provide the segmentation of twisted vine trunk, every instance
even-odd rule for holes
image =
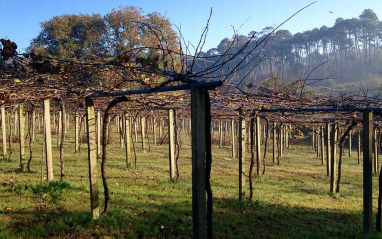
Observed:
[[[356,120],[355,122],[354,120],[352,123],[347,129],[341,138],[340,141],[339,148],[340,146],[339,153],[338,171],[338,178],[337,182],[336,193],[339,193],[340,188],[341,172],[342,158],[343,152],[343,148],[345,143],[345,139],[346,137],[349,133],[357,124]]]
[[[27,164],[27,170],[30,171],[31,162],[33,157],[33,151],[32,146],[33,136],[31,130],[33,123],[32,121],[34,120],[33,117],[33,112],[29,118],[28,123],[29,127],[28,125],[29,142],[29,158]],[[32,113],[34,110],[34,108],[32,104]]]
[[[128,98],[124,96],[120,97],[118,97],[113,99],[109,104],[104,114],[103,120],[102,133],[102,155],[101,170],[101,174],[103,183],[104,191],[104,198],[105,202],[104,206],[103,215],[107,215],[109,211],[110,207],[110,197],[109,190],[107,182],[106,168],[107,158],[107,146],[109,122],[110,114],[111,113],[113,108],[119,103],[128,101]]]

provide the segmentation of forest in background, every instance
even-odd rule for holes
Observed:
[[[356,18],[346,19],[338,18],[332,28],[325,26],[294,34],[287,30],[278,30],[273,27],[267,27],[259,31],[251,31],[247,36],[236,34],[230,39],[224,38],[217,47],[201,53],[202,57],[210,57],[206,65],[212,65],[221,60],[221,56],[227,53],[235,58],[236,62],[244,61],[249,62],[245,69],[236,73],[230,80],[233,85],[241,84],[245,87],[251,87],[261,83],[269,88],[279,88],[299,79],[309,79],[305,82],[319,93],[334,94],[345,90],[350,91],[362,89],[371,91],[380,87],[382,82],[382,55],[381,51],[382,23],[372,9],[366,9]],[[244,52],[239,55],[233,55],[247,44],[252,45],[246,49],[252,49],[258,46],[253,52]],[[228,69],[236,66],[232,64],[224,68]]]
[[[142,10],[134,7],[122,7],[103,16],[96,14],[64,15],[55,17],[42,23],[40,34],[32,41],[28,51],[40,55],[46,55],[62,59],[71,59],[84,60],[88,59],[114,57],[125,53],[130,49],[137,49],[143,44],[155,47],[165,44],[167,48],[175,52],[180,52],[199,57],[199,62],[189,71],[200,72],[209,67],[223,63],[223,67],[215,74],[220,76],[236,67],[235,74],[230,74],[227,81],[238,88],[251,88],[258,85],[273,90],[279,90],[297,80],[303,80],[307,89],[321,93],[332,94],[363,89],[373,96],[373,90],[380,88],[382,80],[382,54],[381,50],[382,24],[373,10],[369,9],[364,10],[358,17],[349,19],[338,18],[332,27],[324,26],[292,35],[290,31],[272,27],[266,27],[260,31],[252,31],[246,36],[235,33],[231,39],[227,38],[223,39],[217,47],[206,51],[192,52],[193,47],[184,40],[176,41],[178,33],[172,29],[169,19],[155,12],[144,15]],[[150,56],[154,58],[157,52],[146,52],[142,50],[142,57]],[[162,42],[157,41],[159,32],[166,41]],[[166,67],[166,61],[157,66],[161,69]],[[224,63],[229,58],[233,59],[228,64]],[[176,56],[172,60],[177,64]]]

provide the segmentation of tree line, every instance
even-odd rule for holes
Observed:
[[[346,83],[357,80],[356,78],[365,77],[362,73],[369,73],[378,72],[378,65],[374,61],[382,61],[380,53],[382,34],[382,23],[372,9],[366,9],[356,18],[346,19],[338,18],[332,27],[325,26],[294,34],[287,30],[277,30],[273,27],[267,27],[259,31],[251,31],[247,36],[236,34],[230,39],[224,38],[217,47],[201,53],[202,56],[211,58],[206,64],[211,66],[221,59],[220,56],[227,54],[235,57],[235,63],[242,61],[245,56],[248,63],[243,71],[237,72],[230,81],[234,84],[241,83],[245,86],[250,86],[254,83],[262,82],[266,79],[270,80],[277,85],[301,77],[308,77],[312,79],[312,83],[316,83],[318,86],[332,88],[341,83]],[[245,51],[237,56],[233,55],[248,43],[247,49],[253,49],[257,46],[256,50],[247,55]],[[376,81],[372,81],[368,87],[372,87]],[[225,69],[231,68],[235,65],[227,65]],[[350,83],[350,87],[355,86]]]

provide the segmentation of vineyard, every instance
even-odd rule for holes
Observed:
[[[312,81],[324,81],[329,78],[311,79],[314,72],[329,61],[318,63],[305,74],[279,84],[275,74],[260,82],[251,77],[258,68],[258,63],[266,60],[276,32],[281,26],[313,3],[300,10],[260,38],[254,33],[239,45],[240,35],[235,34],[225,47],[225,51],[210,56],[202,53],[208,30],[210,17],[196,46],[192,46],[173,30],[168,19],[156,12],[144,15],[135,7],[122,7],[105,15],[61,15],[41,24],[42,30],[26,53],[19,53],[17,44],[9,39],[1,39],[0,82],[2,159],[0,163],[0,236],[6,238],[116,237],[151,238],[318,238],[378,237],[381,230],[382,177],[380,173],[382,92],[378,84],[374,88],[323,94],[311,90]],[[374,12],[367,11],[361,21],[368,21],[367,17]],[[372,40],[367,40],[370,58]],[[380,51],[374,46],[374,57]]]

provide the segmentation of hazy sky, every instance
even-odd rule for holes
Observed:
[[[7,38],[17,43],[21,53],[28,46],[32,38],[36,37],[40,30],[40,22],[46,21],[56,15],[86,13],[99,13],[103,15],[122,5],[127,6],[132,5],[142,8],[145,13],[156,11],[166,15],[174,25],[181,26],[183,36],[187,40],[196,45],[208,18],[211,7],[213,12],[210,24],[210,28],[204,51],[216,47],[223,38],[232,36],[233,28],[238,29],[240,34],[247,35],[251,30],[258,31],[267,26],[275,26],[279,24],[301,8],[313,2],[312,0],[241,0],[237,1],[227,0],[170,0],[164,1],[158,0],[31,0],[0,0],[0,38]],[[294,33],[325,25],[332,26],[335,20],[340,17],[345,18],[358,17],[364,9],[370,8],[376,12],[379,18],[382,18],[382,0],[318,0],[315,4],[302,12],[285,24],[281,29],[287,29]]]

